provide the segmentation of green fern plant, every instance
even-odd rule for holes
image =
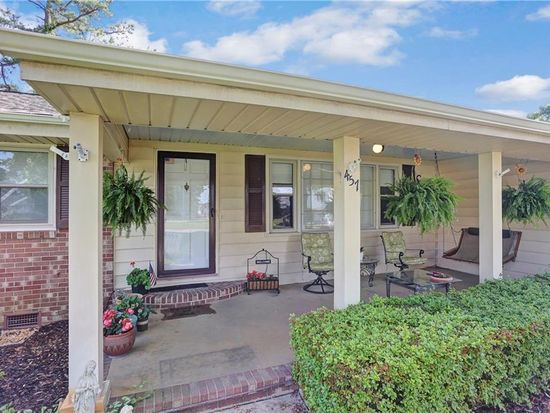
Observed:
[[[133,226],[136,230],[140,228],[144,236],[146,233],[146,227],[152,220],[158,209],[163,207],[159,202],[152,189],[149,188],[144,184],[148,177],[144,177],[144,171],[137,176],[132,172],[131,176],[123,165],[112,174],[108,172],[104,173],[103,196],[103,215],[104,225],[112,227],[113,231],[118,231],[119,235],[124,231],[128,238]]]
[[[520,182],[517,188],[507,186],[502,193],[502,213],[503,217],[508,223],[517,222],[524,224],[535,224],[541,221],[546,225],[546,219],[550,214],[550,184],[546,179],[539,177],[531,177],[529,180]]]
[[[453,183],[446,178],[440,177],[421,178],[417,180],[405,176],[399,179],[391,188],[395,195],[390,197],[385,215],[388,218],[394,218],[399,223],[403,225],[417,225],[422,233],[436,229],[440,226],[445,225],[450,225],[453,221],[455,217],[457,203],[459,198],[452,190]]]

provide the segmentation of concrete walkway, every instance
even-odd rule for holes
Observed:
[[[301,314],[322,307],[332,308],[333,295],[317,295],[304,292],[299,284],[281,286],[280,296],[270,292],[257,292],[250,295],[245,294],[213,304],[210,311],[168,320],[162,320],[162,314],[151,315],[149,331],[138,334],[135,345],[130,354],[112,360],[108,376],[113,386],[113,397],[145,390],[162,388],[178,384],[194,382],[250,370],[291,363],[293,357],[289,342],[289,326],[288,321],[290,314]],[[375,295],[385,296],[385,283],[382,275],[377,275],[374,287],[369,288],[365,279],[362,283],[361,296],[363,301],[367,301]],[[456,288],[464,288],[478,283],[478,277],[461,273],[456,275],[465,281],[456,285]],[[392,295],[402,296],[409,295],[411,291],[392,285]]]

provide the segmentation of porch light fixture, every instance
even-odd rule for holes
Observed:
[[[380,144],[374,144],[372,147],[372,151],[377,154],[382,153],[384,150],[384,145]]]

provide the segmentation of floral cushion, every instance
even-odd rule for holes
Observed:
[[[333,249],[329,233],[304,233],[302,236],[302,251],[305,256],[311,257],[310,266],[313,271],[332,271],[334,266],[333,261]],[[304,268],[307,268],[307,258],[304,257]]]
[[[386,261],[391,263],[399,261],[399,257],[400,253],[405,253],[406,248],[404,239],[402,231],[395,231],[393,232],[382,232],[382,237],[385,250],[386,257]]]

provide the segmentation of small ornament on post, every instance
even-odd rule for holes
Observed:
[[[246,288],[248,295],[251,291],[270,290],[277,291],[277,295],[280,293],[279,284],[279,258],[272,255],[269,251],[262,249],[255,254],[251,258],[247,259],[247,277]]]

